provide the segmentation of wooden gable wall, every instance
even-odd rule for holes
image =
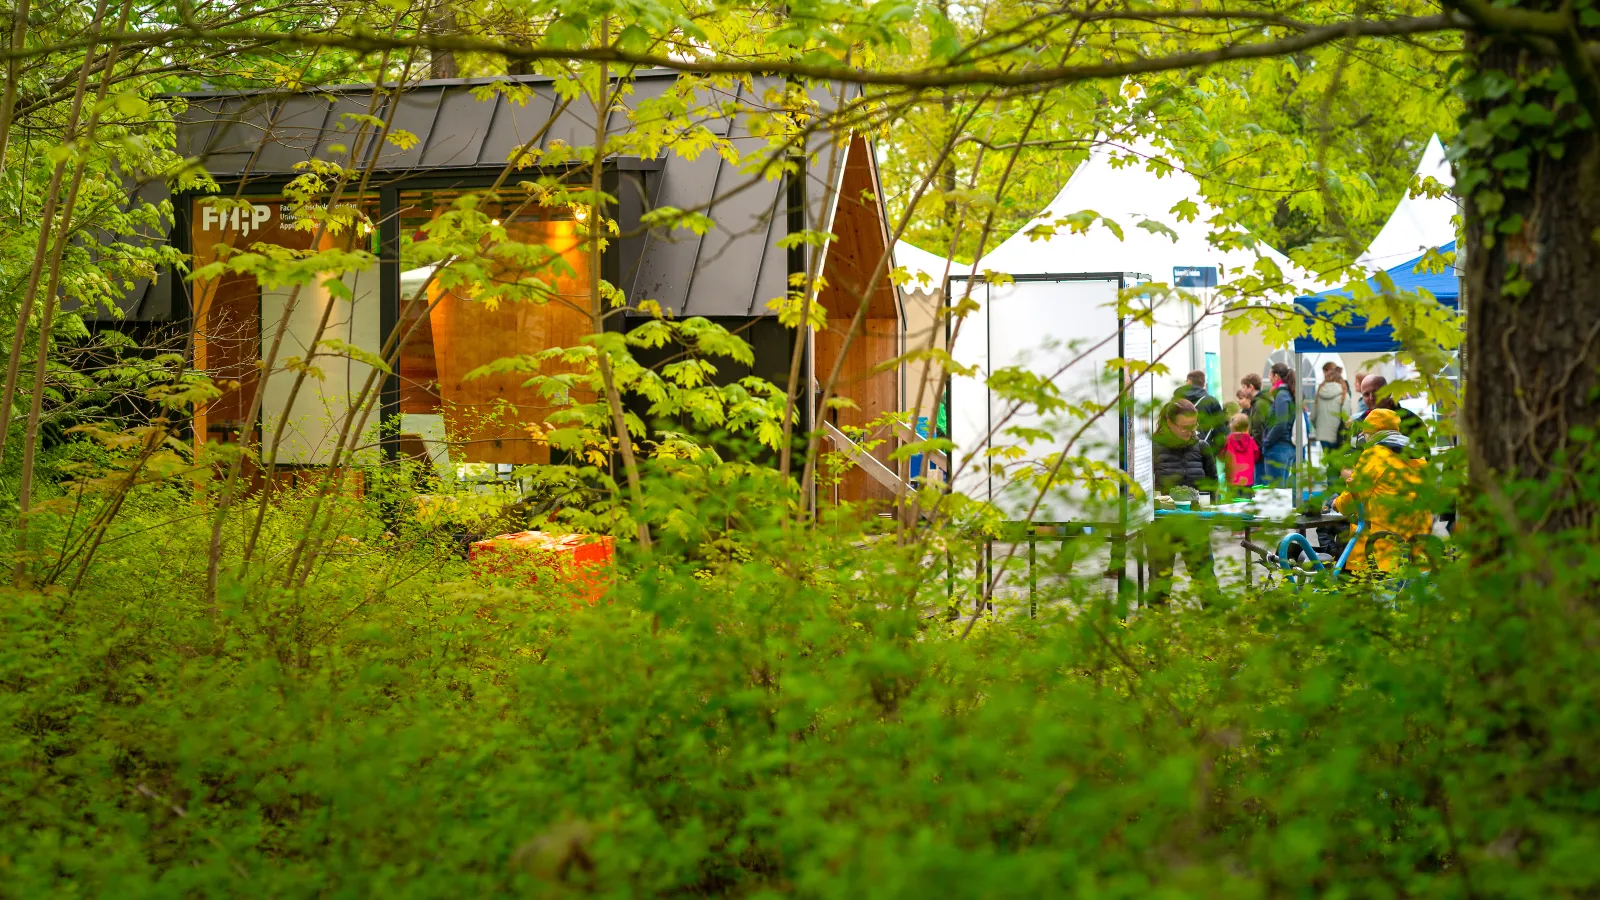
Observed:
[[[826,285],[817,297],[827,314],[827,327],[815,334],[815,371],[819,383],[825,382],[844,349],[836,393],[853,401],[858,408],[826,411],[826,418],[842,428],[864,426],[886,413],[901,410],[899,366],[894,362],[901,353],[902,320],[896,291],[890,279],[888,227],[870,144],[860,135],[850,141],[831,232],[837,236],[828,249],[823,272]],[[822,490],[820,500],[891,501],[894,494],[858,468],[850,467],[837,491]],[[879,428],[866,441],[881,440],[872,454],[886,463],[896,444],[887,428]],[[864,301],[868,308],[861,332],[844,348],[853,318]]]

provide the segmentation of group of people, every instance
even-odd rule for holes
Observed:
[[[1400,421],[1401,431],[1412,446],[1412,451],[1427,454],[1427,428],[1420,417],[1396,403],[1392,397],[1379,395],[1389,382],[1378,374],[1356,376],[1354,392],[1344,377],[1342,368],[1330,360],[1322,366],[1323,379],[1308,410],[1312,421],[1312,434],[1321,447],[1325,459],[1332,457],[1334,452],[1348,445],[1353,434],[1351,426],[1364,420],[1372,410],[1381,409],[1392,411]]]
[[[1163,414],[1163,422],[1169,415],[1194,414],[1196,421],[1196,453],[1206,458],[1199,462],[1213,483],[1218,480],[1217,461],[1222,461],[1221,483],[1234,488],[1249,488],[1259,484],[1285,484],[1292,470],[1296,454],[1294,441],[1295,385],[1289,366],[1279,363],[1270,368],[1270,394],[1262,399],[1263,379],[1253,372],[1243,377],[1234,402],[1224,406],[1207,391],[1206,374],[1198,370],[1190,372]]]
[[[1366,520],[1368,528],[1353,551],[1353,558],[1387,572],[1399,565],[1401,544],[1388,538],[1368,548],[1372,534],[1388,534],[1404,539],[1430,531],[1432,515],[1420,510],[1415,499],[1427,453],[1426,427],[1419,417],[1379,394],[1388,382],[1380,375],[1357,376],[1354,402],[1339,365],[1326,363],[1312,408],[1313,432],[1344,487],[1331,505],[1349,518]],[[1152,439],[1154,480],[1159,491],[1170,493],[1179,486],[1197,492],[1215,492],[1222,483],[1237,489],[1262,484],[1286,484],[1295,462],[1294,421],[1297,407],[1293,371],[1280,362],[1270,368],[1271,392],[1263,398],[1263,379],[1253,373],[1243,377],[1234,402],[1226,407],[1207,392],[1205,373],[1195,370],[1161,411]],[[1177,557],[1182,557],[1192,580],[1216,585],[1208,528],[1205,522],[1159,519],[1146,531],[1146,552],[1152,575],[1151,594],[1155,603],[1165,602]]]

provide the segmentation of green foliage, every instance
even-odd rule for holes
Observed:
[[[1435,11],[1418,3],[1048,7],[808,0],[774,7],[585,0],[288,5],[247,1],[142,9],[92,136],[64,133],[71,86],[96,45],[82,3],[25,22],[17,120],[0,179],[0,334],[16,326],[55,162],[84,160],[87,176],[60,272],[63,298],[101,307],[180,256],[134,237],[169,226],[169,206],[128,200],[127,179],[214,190],[202,161],[174,158],[170,91],[209,85],[293,90],[349,82],[413,82],[429,68],[470,76],[542,73],[580,109],[615,76],[634,126],[599,147],[552,140],[513,159],[495,194],[463,194],[401,240],[401,265],[469,303],[570,303],[596,323],[582,341],[484,364],[473,375],[520,373],[558,410],[532,429],[566,463],[522,468],[511,482],[426,485],[417,461],[385,466],[353,430],[345,466],[287,472],[299,486],[255,484],[260,445],[192,442],[179,423],[233,387],[188,369],[186,337],[152,348],[63,314],[47,335],[23,321],[14,361],[53,347],[32,510],[14,518],[15,452],[5,456],[0,608],[0,895],[298,895],[1377,896],[1588,896],[1600,882],[1594,600],[1599,574],[1591,534],[1540,534],[1550,498],[1529,487],[1522,508],[1487,490],[1450,558],[1390,579],[1182,591],[1172,607],[1133,610],[1102,574],[1101,548],[1082,539],[1045,552],[1036,617],[1025,613],[1012,524],[996,505],[926,484],[906,493],[933,521],[880,522],[877,506],[829,505],[809,516],[789,450],[803,397],[726,370],[756,367],[740,333],[600,282],[562,298],[554,280],[579,274],[552,246],[512,238],[510,209],[570,210],[574,235],[599,253],[625,239],[589,178],[600,157],[720,154],[742,175],[729,192],[794,174],[818,127],[874,137],[894,235],[965,261],[1030,223],[1098,137],[1154,139],[1228,217],[1212,222],[1218,247],[1275,243],[1318,272],[1339,274],[1403,189],[1427,135],[1451,130],[1458,31],[1337,40],[1246,60],[1162,70],[1157,61]],[[1078,441],[1090,423],[1126,408],[1115,377],[1164,374],[1165,363],[1121,358],[1107,364],[1108,403],[1018,367],[992,373],[1000,445],[971,461],[1040,494],[1073,490],[1110,502],[1137,486]],[[351,298],[337,272],[369,269],[379,247],[356,149],[386,125],[375,113],[341,113],[333,159],[307,160],[285,192],[300,229],[344,238],[336,248],[240,247],[189,277],[234,275]],[[1480,162],[1460,179],[1498,242],[1530,228],[1500,205],[1581,121],[1565,74],[1540,70],[1524,79],[1468,72],[1459,99],[1501,101],[1457,140]],[[1445,372],[1462,320],[1381,278],[1311,323],[1258,307],[1286,287],[1279,266],[1265,259],[1229,277],[1205,311],[1279,341],[1361,317],[1393,323],[1425,383],[1390,386],[1455,404]],[[461,556],[466,537],[532,527],[614,535],[620,557],[593,607],[558,578],[492,575]],[[825,120],[814,94],[835,81],[794,77],[756,97],[747,75],[795,66],[881,78]],[[641,99],[611,56],[717,69]],[[274,366],[317,378],[325,355],[398,370],[373,349],[328,336]],[[783,326],[829,325],[812,271],[767,303]],[[645,212],[644,227],[703,236],[725,227],[710,204]],[[1433,462],[1425,502],[1442,510],[1462,487],[1464,450]],[[1113,223],[1086,209],[1036,227],[1035,237],[1096,226],[1167,233],[1155,220]],[[1125,291],[1118,314],[1149,323],[1162,288]],[[1564,473],[1587,504],[1600,497],[1592,459]],[[598,324],[626,301],[651,316],[624,334]],[[817,255],[841,236],[805,230],[778,242]],[[497,80],[474,89],[525,106],[529,87]],[[845,477],[838,453],[818,464],[824,489]],[[731,115],[749,128],[736,139],[711,127]],[[940,437],[892,453],[960,449]],[[1181,221],[1198,216],[1197,197],[1169,211]],[[914,354],[960,370],[939,347]],[[881,433],[850,429],[870,450]]]
[[[657,556],[629,558],[604,603],[575,607],[558,591],[479,579],[417,535],[395,534],[356,508],[319,575],[297,592],[246,582],[224,589],[213,611],[196,588],[206,525],[168,491],[140,497],[81,592],[0,592],[6,642],[0,653],[0,833],[8,894],[191,894],[749,894],[768,891],[837,896],[1229,895],[1545,895],[1581,892],[1599,879],[1592,742],[1600,709],[1590,675],[1596,616],[1567,598],[1594,594],[1593,549],[1581,540],[1481,531],[1479,541],[1517,540],[1525,551],[1499,565],[1453,565],[1390,596],[1393,587],[1265,595],[1122,620],[1082,582],[1054,580],[1043,617],[990,624],[964,641],[942,625],[945,580],[926,577],[920,550],[831,530],[786,539],[769,510],[746,503],[758,483],[701,467],[702,478],[664,478],[687,527],[663,530]],[[267,524],[272,547],[292,538],[293,502]],[[974,586],[956,577],[957,601]]]

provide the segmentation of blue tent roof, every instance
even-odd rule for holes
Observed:
[[[1348,324],[1335,326],[1334,342],[1330,345],[1308,335],[1294,340],[1294,350],[1299,353],[1340,351],[1372,353],[1387,353],[1401,348],[1394,336],[1392,323],[1386,322],[1369,328],[1364,317],[1353,316]],[[1428,291],[1443,305],[1455,309],[1460,295],[1459,276],[1452,268],[1439,273],[1415,271],[1424,256],[1419,256],[1385,271],[1398,291],[1408,293]],[[1321,292],[1315,297],[1298,298],[1295,303],[1311,313],[1316,313],[1323,299],[1336,296],[1349,298],[1350,292],[1343,290]],[[1457,243],[1453,242],[1438,249],[1445,253],[1454,252]],[[1368,285],[1375,291],[1381,290],[1375,277],[1368,280]]]

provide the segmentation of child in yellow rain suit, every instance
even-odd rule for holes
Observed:
[[[1364,448],[1353,471],[1346,471],[1347,490],[1334,500],[1334,509],[1352,520],[1363,519],[1366,526],[1350,556],[1349,568],[1358,572],[1369,567],[1369,545],[1371,545],[1370,563],[1382,572],[1391,572],[1400,567],[1410,550],[1409,539],[1432,532],[1432,515],[1421,504],[1418,496],[1425,460],[1408,456],[1409,438],[1401,432],[1399,418],[1393,410],[1374,409],[1361,421]],[[1373,542],[1373,535],[1389,532]]]

